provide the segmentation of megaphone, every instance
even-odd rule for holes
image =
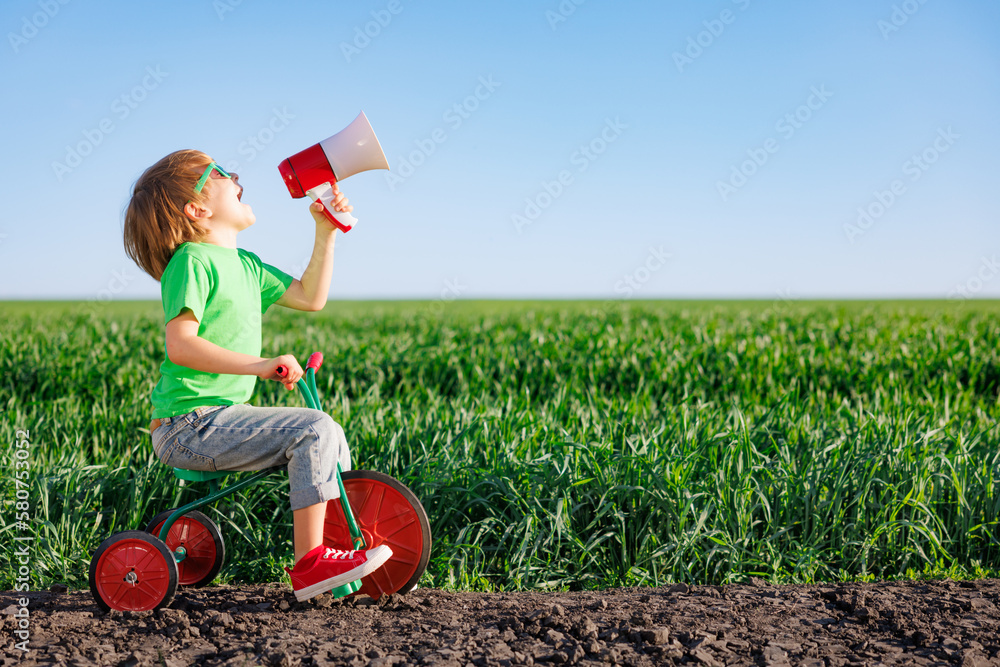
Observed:
[[[346,128],[334,135],[282,161],[278,168],[292,198],[308,197],[322,203],[324,216],[341,230],[347,233],[358,221],[350,213],[333,211],[333,184],[360,172],[375,169],[389,169],[389,165],[370,124],[363,111]]]

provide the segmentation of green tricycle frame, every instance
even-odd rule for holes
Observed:
[[[91,560],[89,576],[91,590],[97,604],[106,611],[112,609],[138,611],[168,606],[179,586],[205,586],[220,572],[226,551],[220,528],[199,509],[251,486],[286,467],[282,466],[260,471],[222,488],[219,480],[237,471],[201,471],[173,468],[174,475],[183,482],[209,483],[209,494],[180,507],[159,513],[143,531],[131,530],[117,533],[103,541]],[[361,593],[376,599],[384,594],[405,593],[415,588],[429,561],[431,538],[429,520],[419,500],[406,486],[388,475],[373,471],[343,471],[338,462],[337,477],[340,493],[339,501],[328,501],[323,544],[340,549],[365,549],[388,543],[394,554],[387,563],[366,578],[332,589],[334,598]],[[296,384],[308,408],[322,410],[314,376],[323,362],[322,353],[310,355],[304,376]],[[282,366],[278,375],[288,374]]]

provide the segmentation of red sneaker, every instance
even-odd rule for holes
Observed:
[[[291,579],[293,590],[298,601],[304,601],[337,587],[360,579],[372,573],[384,564],[393,555],[390,547],[383,545],[364,551],[346,551],[320,545],[309,552],[296,563],[293,569],[285,568]]]

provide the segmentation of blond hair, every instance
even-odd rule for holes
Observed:
[[[184,207],[188,201],[201,202],[204,198],[204,192],[195,194],[194,189],[200,176],[213,160],[199,150],[179,150],[168,155],[147,169],[134,184],[131,198],[124,212],[124,244],[127,255],[144,271],[159,281],[176,248],[185,241],[199,242],[209,231],[185,214]]]

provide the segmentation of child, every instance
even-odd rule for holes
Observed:
[[[153,414],[150,429],[155,455],[167,466],[196,470],[258,470],[287,464],[294,526],[294,567],[288,571],[296,598],[301,601],[363,577],[382,566],[393,552],[385,545],[366,551],[341,551],[321,545],[327,501],[339,497],[335,465],[350,470],[350,453],[342,427],[324,412],[305,408],[254,407],[247,404],[258,378],[282,382],[290,391],[305,373],[293,355],[261,358],[261,315],[272,304],[313,312],[325,306],[331,279],[336,229],[322,215],[322,204],[314,203],[310,210],[316,223],[315,249],[301,281],[263,262],[253,253],[237,248],[237,234],[256,221],[250,206],[241,201],[243,191],[236,174],[229,174],[200,151],[181,150],[168,155],[145,171],[136,182],[125,213],[124,242],[127,254],[144,270],[160,282],[166,327],[165,359],[160,367],[161,376],[152,394]],[[350,212],[353,208],[335,186],[335,210]],[[278,366],[287,368],[287,375],[278,377]]]

